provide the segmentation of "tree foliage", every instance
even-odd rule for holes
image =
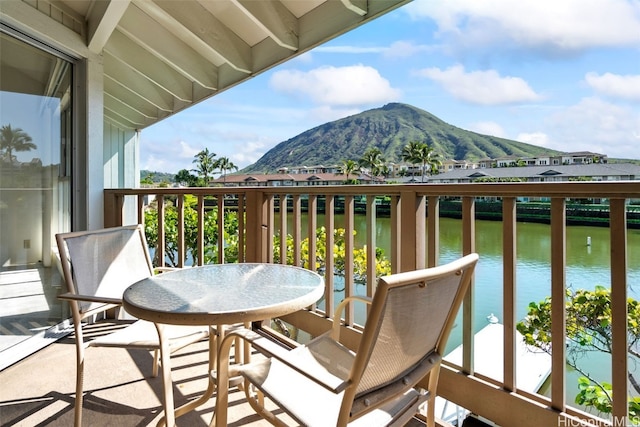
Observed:
[[[611,413],[613,397],[610,384],[596,380],[580,366],[580,359],[590,352],[602,352],[611,354],[612,348],[611,290],[598,285],[594,290],[567,290],[567,298],[565,304],[566,313],[567,363],[583,375],[579,381],[576,403],[592,407],[602,413]],[[517,324],[517,329],[524,337],[525,342],[550,354],[552,350],[551,333],[551,298],[547,297],[543,301],[530,303],[526,317]],[[634,365],[640,362],[640,303],[630,297],[627,301],[628,318],[628,354]],[[630,416],[640,417],[640,387],[633,374],[629,372],[628,377],[632,390],[628,399]]]
[[[0,127],[0,149],[4,150],[6,157],[12,165],[13,161],[13,152],[23,152],[33,150],[38,147],[32,141],[32,137],[30,136],[20,128],[12,128],[10,124]]]
[[[216,153],[210,152],[208,148],[206,148],[195,155],[193,162],[197,166],[192,170],[197,173],[202,182],[201,181],[202,186],[208,186],[209,182],[216,170],[217,166]]]
[[[380,149],[376,147],[372,147],[365,151],[359,161],[359,165],[364,168],[367,168],[373,176],[379,176],[383,174],[385,165],[382,157],[382,153]]]
[[[351,175],[361,170],[357,162],[351,159],[343,160],[340,169],[340,174],[346,175],[346,182],[349,184],[355,184],[358,182],[357,179],[351,179]]]
[[[181,185],[189,187],[196,187],[198,184],[198,177],[192,174],[186,169],[182,169],[176,174],[174,178],[175,182]]]
[[[197,234],[198,215],[196,208],[197,197],[186,195],[184,205],[185,251],[187,259],[191,260],[193,265],[198,265]],[[166,263],[173,267],[178,266],[178,234],[177,209],[169,200],[165,205],[165,245]],[[216,263],[218,258],[218,209],[215,207],[204,212],[204,264]],[[224,215],[224,262],[238,262],[238,218],[236,212],[226,211]],[[346,248],[345,229],[334,229],[334,275],[346,275]],[[157,206],[150,206],[145,212],[145,232],[149,246],[155,248],[158,244],[158,223]],[[353,249],[354,266],[353,264],[354,280],[363,283],[366,279],[367,252],[365,247]],[[315,267],[317,271],[324,271],[326,263],[326,229],[321,227],[316,230],[316,250]],[[391,266],[382,249],[376,247],[376,276],[391,274]],[[305,238],[300,244],[302,267],[309,268],[309,238]],[[287,245],[286,262],[290,265],[294,265],[293,240],[292,235],[286,235]],[[274,262],[281,262],[280,246],[280,235],[274,237]],[[154,265],[161,265],[157,255],[154,259]]]
[[[186,258],[192,261],[192,265],[198,265],[198,214],[196,209],[197,197],[187,194],[184,201],[184,217],[185,251]],[[174,204],[169,201],[165,205],[165,249],[166,261],[170,266],[175,267],[179,265],[178,254],[178,212]],[[218,258],[218,209],[215,207],[204,211],[204,257],[203,264],[215,263]],[[238,260],[238,221],[236,212],[226,211],[224,217],[224,259],[231,263]],[[157,206],[150,206],[145,212],[145,232],[149,246],[155,248],[158,244],[158,223]],[[160,265],[160,259],[154,258],[154,265]]]
[[[215,163],[215,167],[219,170],[221,171],[223,178],[223,182],[226,182],[226,172],[235,171],[233,170],[237,171],[238,167],[232,162],[230,160],[228,157],[220,157]]]
[[[436,174],[439,166],[443,165],[440,157],[429,144],[421,142],[412,141],[403,148],[402,153],[402,159],[412,164],[421,164],[421,181],[424,182],[424,176],[427,171],[431,174]]]
[[[333,253],[334,259],[334,274],[344,276],[347,270],[346,259],[346,232],[344,228],[333,229],[334,235]],[[353,265],[354,281],[362,283],[366,282],[366,277],[367,257],[366,246],[359,248],[354,248],[353,253]],[[327,233],[325,227],[316,228],[316,237],[315,235],[316,246],[315,269],[318,271],[325,271],[326,265],[326,247]],[[391,274],[391,265],[389,260],[385,257],[384,252],[381,248],[376,248],[376,277]],[[303,268],[310,268],[309,243],[309,238],[305,238],[300,245],[300,250]],[[292,235],[287,235],[287,244],[286,263],[290,265],[294,263],[293,249],[294,247]],[[283,259],[280,249],[280,235],[277,235],[274,240],[274,262],[279,262]],[[352,234],[356,235],[355,229]]]

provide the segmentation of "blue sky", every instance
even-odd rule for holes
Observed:
[[[564,151],[592,151],[615,157],[640,159],[640,0],[560,0],[553,2],[534,0],[415,0],[409,4],[235,87],[143,130],[141,136],[141,169],[174,173],[182,169],[193,169],[193,156],[204,148],[229,159],[240,168],[251,165],[274,146],[316,126],[392,102],[407,103],[423,109],[460,128]]]

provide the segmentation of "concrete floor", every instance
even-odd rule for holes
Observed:
[[[106,426],[142,426],[155,425],[162,415],[162,386],[160,377],[150,378],[152,366],[152,353],[147,351],[106,348],[89,348],[86,352],[85,378],[84,382],[85,398],[83,412],[83,425],[95,427]],[[0,426],[73,426],[76,366],[74,337],[69,336],[43,349],[20,362],[0,372]],[[208,343],[202,342],[183,349],[172,355],[172,374],[176,407],[198,397],[207,386]],[[233,388],[230,398],[229,417],[229,426],[266,426],[270,424],[255,415],[244,399],[244,393]],[[178,418],[178,426],[208,426],[212,416],[215,400],[213,399],[193,412]]]
[[[149,351],[91,347],[86,350],[83,416],[83,425],[92,427],[111,426],[155,426],[162,416],[162,390],[161,377],[151,377],[153,355]],[[0,372],[0,426],[21,426],[30,427],[41,426],[73,426],[74,416],[76,366],[74,336],[70,335],[39,351]],[[207,386],[208,352],[208,343],[204,341],[184,348],[171,356],[174,399],[177,407],[200,396]],[[255,414],[245,399],[244,392],[234,388],[230,392],[229,405],[229,426],[247,426],[258,427],[271,425]],[[208,426],[213,414],[215,395],[210,401],[195,410],[178,418],[177,425],[193,427]],[[267,405],[286,422],[295,425],[292,420],[269,404]],[[409,424],[416,427],[425,425],[415,420]]]

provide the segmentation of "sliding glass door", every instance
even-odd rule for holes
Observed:
[[[72,118],[72,91],[73,63],[54,52],[4,28],[0,33],[0,361],[12,360],[9,354],[30,339],[40,340],[55,336],[59,328],[55,326],[68,316],[66,305],[56,298],[63,291],[62,280],[56,264],[55,233],[70,230],[71,184],[70,161]]]

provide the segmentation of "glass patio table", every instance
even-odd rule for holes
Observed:
[[[211,397],[215,388],[213,376],[209,375],[209,385],[203,396],[181,407],[174,411],[168,344],[163,334],[163,324],[216,326],[219,338],[224,332],[224,325],[253,322],[277,317],[297,311],[313,304],[324,294],[324,279],[315,272],[297,267],[276,264],[256,263],[230,264],[208,265],[177,270],[150,277],[133,284],[125,290],[123,297],[123,308],[132,315],[155,323],[159,333],[164,384],[167,395],[165,406],[165,417],[167,425],[175,425],[175,418],[199,406]],[[227,402],[217,398],[215,413],[216,425],[226,425],[227,415]],[[210,336],[209,370],[213,371],[217,357],[217,348],[213,332]],[[226,388],[223,395],[227,397]]]

